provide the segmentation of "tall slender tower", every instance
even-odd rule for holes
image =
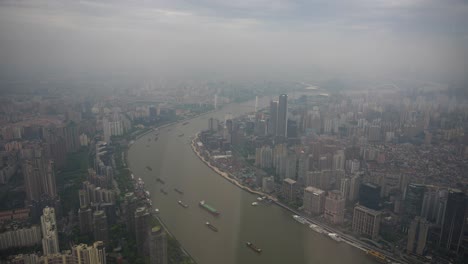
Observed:
[[[270,104],[270,117],[268,127],[268,133],[273,136],[276,136],[277,128],[278,110],[278,101],[271,101]]]
[[[288,95],[286,94],[281,94],[279,97],[278,109],[277,130],[277,136],[286,137],[287,135],[287,105]]]
[[[256,96],[255,99],[255,112],[259,111],[258,110],[258,96]]]
[[[215,94],[214,99],[214,109],[217,109],[217,94]]]

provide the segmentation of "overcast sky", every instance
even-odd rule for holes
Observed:
[[[452,78],[460,78],[468,72],[468,0],[312,0],[294,1],[272,0],[93,0],[24,0],[0,0],[0,69],[3,76],[20,73],[26,76],[32,72],[53,71],[66,72],[70,74],[86,72],[141,71],[152,73],[206,72],[249,74],[301,72],[306,75],[317,68],[338,73],[344,72],[369,75],[387,73],[435,74]]]

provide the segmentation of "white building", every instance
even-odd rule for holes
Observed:
[[[59,253],[59,248],[56,218],[54,208],[47,207],[43,209],[43,214],[41,217],[42,238],[43,254],[46,255]]]
[[[304,211],[308,214],[312,215],[315,214],[319,214],[323,213],[324,209],[325,199],[325,193],[323,190],[310,186],[308,186],[304,191],[303,203]]]

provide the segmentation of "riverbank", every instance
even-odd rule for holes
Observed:
[[[196,143],[199,142],[199,134],[198,132],[191,142],[191,147],[193,151],[202,162],[212,170],[229,182],[241,189],[253,194],[267,197],[280,207],[294,214],[299,215],[305,218],[308,222],[308,224],[312,224],[316,225],[320,227],[329,233],[335,233],[339,235],[342,239],[342,241],[364,252],[372,251],[376,251],[386,256],[387,260],[396,261],[395,263],[406,263],[405,261],[396,258],[392,256],[390,252],[387,252],[361,241],[357,238],[346,234],[335,228],[327,225],[322,222],[313,219],[309,217],[281,202],[275,197],[265,193],[251,189],[251,188],[243,185],[231,174],[223,171],[209,162],[209,160],[206,160],[203,156]]]
[[[199,134],[195,134],[197,135],[192,139],[191,146],[191,147],[193,151],[203,163],[204,163],[211,169],[219,175],[239,188],[249,192],[249,193],[256,194],[263,197],[264,196],[271,200],[275,202],[277,201],[277,198],[265,193],[258,191],[252,189],[248,187],[243,185],[238,181],[236,180],[234,176],[228,173],[221,171],[218,167],[214,166],[204,159],[197,147],[196,144]]]

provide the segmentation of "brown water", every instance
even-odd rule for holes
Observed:
[[[154,133],[142,137],[131,146],[128,157],[130,167],[135,176],[142,178],[151,194],[154,208],[159,208],[160,216],[169,229],[199,264],[229,264],[233,263],[246,264],[262,264],[309,263],[313,264],[330,263],[336,264],[347,263],[375,263],[362,252],[342,242],[338,243],[325,236],[312,231],[308,226],[300,224],[292,219],[291,213],[275,205],[260,205],[256,207],[250,205],[257,197],[238,188],[215,173],[199,160],[190,148],[190,138],[200,131],[208,127],[208,117],[214,117],[224,120],[224,115],[231,112],[234,117],[254,109],[250,103],[241,105],[233,104],[219,111],[193,119],[186,125],[179,124],[161,129],[158,140],[154,142]],[[198,206],[199,200],[204,200],[222,213],[217,218]],[[248,240],[264,250],[262,254],[255,253],[244,244]],[[220,230],[215,232],[205,226],[205,221],[209,221]],[[190,208],[184,208],[177,203],[178,199],[188,204]],[[164,179],[165,185],[155,181],[157,177]],[[160,192],[161,187],[168,191],[167,196]],[[184,194],[175,193],[174,188],[182,190]],[[146,166],[152,167],[152,171],[147,171]],[[184,133],[183,137],[177,136]]]

